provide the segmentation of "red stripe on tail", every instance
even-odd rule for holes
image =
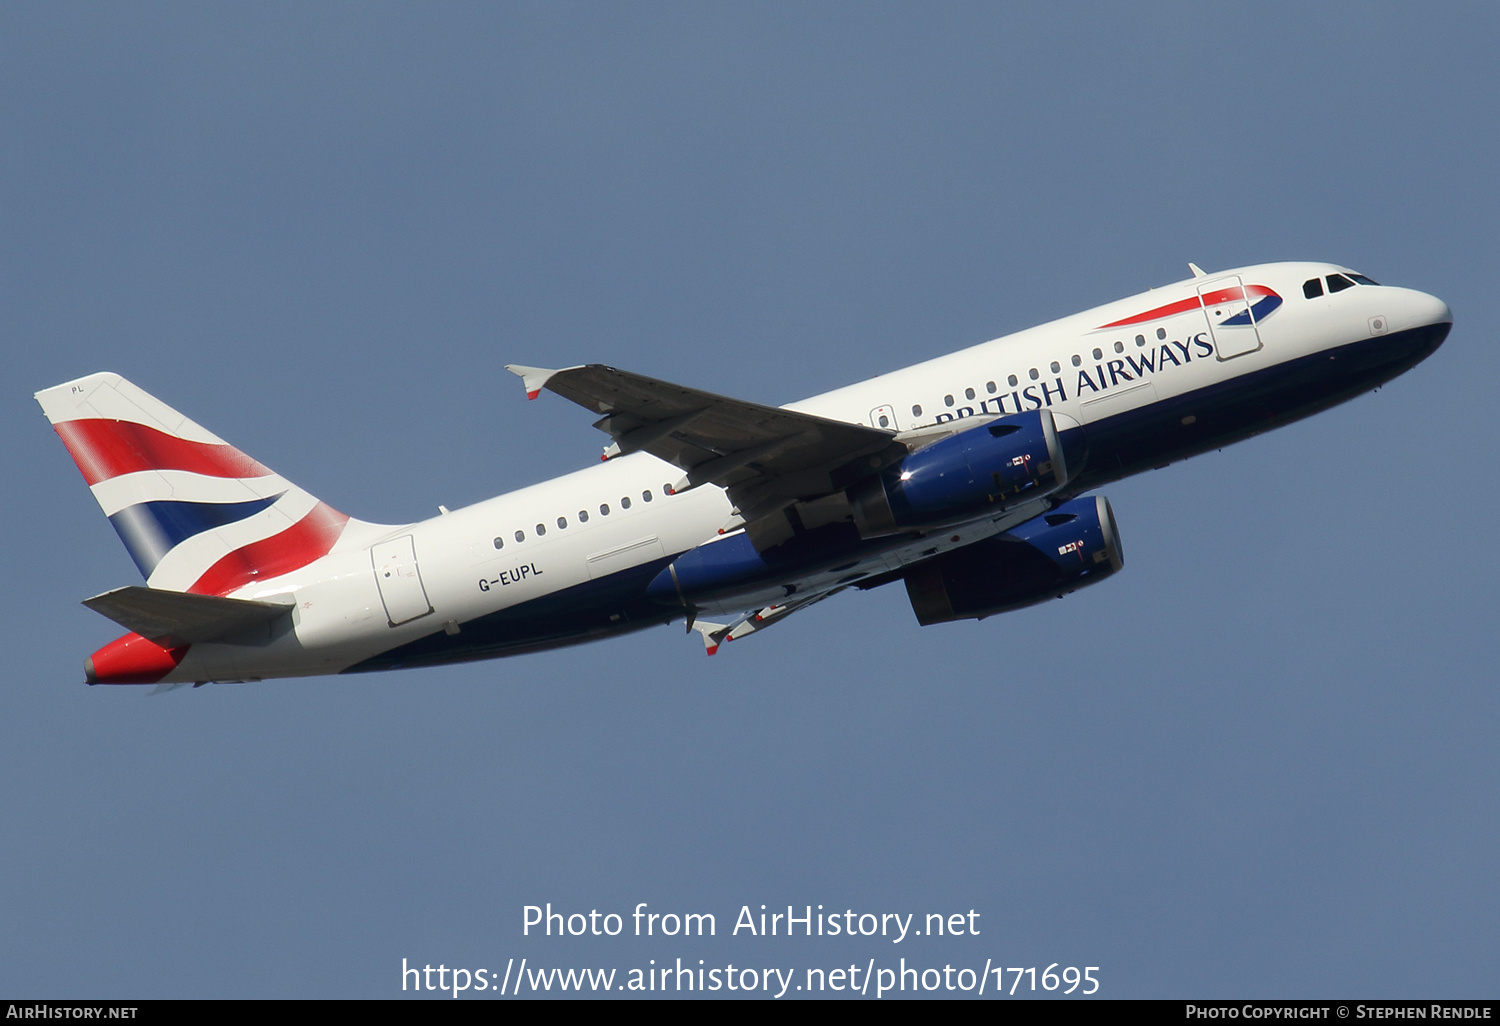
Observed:
[[[310,512],[293,526],[275,535],[244,546],[225,555],[204,573],[187,591],[196,594],[225,595],[256,580],[273,578],[301,568],[327,554],[337,540],[349,518],[319,501]]]
[[[271,471],[232,446],[188,441],[135,422],[99,419],[58,422],[54,427],[90,486],[124,474],[155,469],[182,470],[219,478],[244,478],[269,476]]]

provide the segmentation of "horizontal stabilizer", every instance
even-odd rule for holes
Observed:
[[[268,624],[293,609],[289,604],[177,592],[131,585],[83,600],[83,604],[153,643],[167,647],[217,640]]]

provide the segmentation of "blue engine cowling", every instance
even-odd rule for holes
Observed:
[[[950,436],[917,451],[847,491],[855,522],[861,537],[870,538],[977,517],[990,509],[998,510],[1054,492],[1070,480],[1068,464],[1050,411],[1043,409],[1015,415]]]
[[[1071,592],[1109,576],[1123,567],[1123,556],[1111,508],[1103,496],[1076,499],[1000,535],[941,555],[911,568],[903,575],[913,610],[922,626],[962,619],[978,619],[1030,605]]]

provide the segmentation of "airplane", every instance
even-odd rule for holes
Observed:
[[[597,465],[409,525],[372,524],[337,511],[115,373],[94,373],[35,395],[146,581],[83,600],[130,632],[94,652],[84,665],[88,684],[154,684],[160,688],[426,666],[545,650],[683,620],[711,654],[834,594],[902,581],[921,626],[983,618],[1061,596],[1115,574],[1124,566],[1118,524],[1100,486],[1294,422],[1380,386],[1434,353],[1452,328],[1449,306],[1424,292],[1383,285],[1340,265],[1288,261],[1207,273],[1190,263],[1191,278],[778,408],[593,364],[557,369],[510,365],[532,400],[545,390],[587,408],[610,439]]]

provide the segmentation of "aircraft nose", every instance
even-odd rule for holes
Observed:
[[[1415,290],[1403,289],[1397,307],[1392,310],[1391,327],[1399,329],[1399,337],[1405,339],[1414,363],[1426,358],[1440,347],[1451,330],[1453,320],[1451,310],[1444,301],[1432,295]]]
[[[1442,300],[1432,295],[1410,289],[1407,295],[1407,314],[1413,326],[1430,326],[1445,323],[1451,325],[1453,318],[1449,306]]]

